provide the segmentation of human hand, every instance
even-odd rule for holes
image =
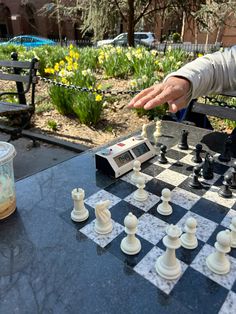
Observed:
[[[173,77],[175,76],[169,78],[164,82],[150,87],[142,91],[131,100],[127,107],[130,108],[143,108],[147,110],[151,109],[161,104],[168,103],[169,107],[169,111],[174,113],[183,108],[187,106],[189,99],[189,95],[191,84],[187,79],[180,77]]]

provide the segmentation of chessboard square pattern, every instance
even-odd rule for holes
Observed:
[[[217,203],[223,206],[230,208],[235,204],[236,198],[233,194],[232,198],[224,198],[222,197],[218,194],[219,188],[213,186],[202,196],[205,198],[212,201],[213,202]]]
[[[95,231],[94,226],[95,228],[95,220],[94,220],[89,224],[88,224],[79,231],[81,232],[96,243],[101,247],[103,248],[120,234],[124,229],[124,227],[118,223],[113,220],[112,219],[113,228],[111,232],[106,234],[99,234]]]
[[[175,163],[168,169],[175,171],[173,172],[178,172],[183,174],[187,176],[190,176],[192,174],[193,170],[193,166],[188,164],[183,163],[179,161]]]
[[[172,214],[166,216],[162,215],[157,212],[157,209],[158,205],[163,201],[159,201],[159,203],[153,207],[148,211],[148,213],[153,215],[169,224],[176,224],[187,212],[187,210],[182,207],[171,202],[169,202],[169,204],[172,208],[173,211]]]
[[[151,193],[157,195],[157,196],[161,196],[162,195],[162,191],[164,188],[168,188],[171,192],[175,187],[175,186],[165,182],[165,181],[160,180],[155,178],[154,177],[151,181],[147,182],[145,189]]]
[[[230,209],[227,214],[221,222],[221,225],[227,228],[229,228],[230,224],[231,224],[232,218],[236,216],[236,210],[234,209]]]
[[[191,211],[196,213],[199,215],[204,217],[217,223],[219,223],[222,221],[229,211],[229,208],[228,208],[217,203],[213,202],[208,199],[201,198],[201,199],[196,202],[191,209]]]
[[[96,204],[106,200],[109,200],[110,202],[109,209],[116,204],[121,200],[120,198],[104,190],[101,190],[96,193],[92,195],[88,198],[85,201],[85,203],[89,205],[94,208],[95,208]]]
[[[133,171],[130,172],[125,175],[121,177],[121,180],[125,181],[135,186],[136,186],[134,182],[131,180],[132,174],[133,176]],[[145,182],[146,183],[151,180],[153,179],[153,177],[148,175],[144,173],[140,173],[144,176]]]
[[[112,219],[121,224],[122,225],[124,225],[124,220],[127,215],[131,212],[138,218],[145,213],[144,212],[144,211],[137,207],[136,207],[131,203],[129,203],[123,200],[120,201],[120,202],[113,206],[110,210]]]
[[[223,175],[228,171],[230,167],[224,164],[217,162],[215,162],[213,168],[215,173],[222,175]]]
[[[198,272],[190,267],[188,267],[172,291],[170,295],[181,301],[181,303],[190,309],[194,313],[208,314],[213,313],[218,313],[227,296],[228,291],[224,288],[208,278]]]
[[[191,175],[179,185],[179,187],[185,190],[200,196],[203,196],[210,187],[210,185],[206,186],[208,185],[202,185],[202,187],[198,189],[190,187],[189,184],[192,179],[192,175]]]
[[[228,294],[226,299],[224,303],[219,312],[219,314],[235,314],[236,310],[236,293],[235,293],[231,291]]]
[[[140,263],[135,266],[134,270],[153,284],[161,290],[165,292],[167,294],[169,294],[176,284],[180,278],[180,277],[174,280],[167,280],[159,276],[157,272],[156,273],[155,265],[158,257],[160,257],[164,252],[164,251],[157,247],[153,247],[153,249],[142,259]],[[180,261],[181,267],[181,272],[182,270],[181,277],[187,268],[187,265]]]
[[[193,160],[194,155],[189,154],[187,155],[186,155],[181,159],[180,160],[181,164],[182,163],[188,164],[192,166],[197,166],[198,164],[194,162],[193,162],[192,158]]]
[[[176,150],[171,148],[172,149],[167,150],[166,157],[169,158],[170,158],[176,162],[176,160],[179,160],[183,158],[187,155],[187,152],[179,151]]]
[[[184,229],[186,222],[187,219],[191,217],[196,219],[197,223],[197,227],[196,234],[197,238],[204,242],[206,242],[214,231],[217,228],[218,224],[201,216],[200,216],[197,214],[190,211],[189,210],[186,214],[177,224],[183,231],[184,232],[185,231]]]
[[[142,210],[145,212],[146,212],[156,204],[159,202],[160,199],[161,198],[149,192],[146,193],[148,193],[148,197],[147,200],[141,202],[134,199],[134,193],[131,194],[127,196],[124,200],[129,203]]]
[[[110,185],[106,188],[104,190],[112,194],[113,194],[122,199],[124,198],[136,190],[136,187],[133,185],[129,183],[119,179],[117,181]]]
[[[154,160],[151,160],[152,163],[159,166],[163,168],[167,168],[166,169],[170,167],[170,166],[176,162],[177,161],[171,158],[167,158],[167,162],[168,161],[166,164],[162,164],[156,159],[159,157],[155,157]]]
[[[143,165],[142,170],[141,172],[150,176],[154,177],[156,176],[164,170],[164,168],[158,165],[150,163],[149,161],[147,164]]]
[[[185,248],[181,246],[180,248],[176,250],[176,257],[181,261],[188,265],[190,265],[194,259],[200,251],[204,245],[205,243],[199,240],[198,241],[198,246],[194,249],[185,249]],[[162,240],[156,245],[163,250],[165,250],[166,249],[164,245]]]
[[[231,257],[232,256],[228,256],[231,266],[230,271],[228,274],[224,275],[219,275],[214,273],[207,267],[206,263],[206,259],[211,253],[215,252],[215,248],[207,244],[205,244],[205,245],[200,252],[196,257],[191,265],[191,267],[198,271],[219,284],[229,290],[231,289],[236,279],[236,259]]]
[[[138,223],[137,234],[151,243],[155,245],[156,244],[162,239],[165,234],[166,230],[166,228],[168,225],[167,223],[147,213],[145,213],[139,218]]]
[[[137,235],[135,236],[140,240],[141,244],[141,248],[140,252],[134,255],[130,255],[126,254],[121,250],[120,246],[121,242],[127,235],[124,231],[122,233],[118,235],[115,239],[108,244],[105,248],[107,250],[113,255],[117,257],[119,259],[126,265],[133,268],[134,267],[141,261],[144,257],[153,247],[153,245],[149,242],[142,238]]]
[[[188,210],[192,208],[193,206],[200,198],[199,196],[185,190],[178,187],[176,187],[172,190],[171,197],[171,202],[172,202]]]
[[[177,173],[169,169],[166,169],[158,175],[155,177],[158,179],[168,183],[175,186],[179,186],[185,179],[186,181],[187,176],[183,174],[179,173]]]

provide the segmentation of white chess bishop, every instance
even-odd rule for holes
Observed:
[[[138,188],[134,193],[133,195],[134,199],[141,202],[147,200],[148,196],[148,193],[144,190],[145,186],[145,180],[144,176],[141,175],[138,179],[137,177],[137,183],[136,185]]]
[[[111,218],[111,214],[108,208],[110,206],[110,202],[109,200],[105,200],[95,205],[95,215],[96,217],[95,224],[94,228],[97,233],[102,234],[106,234],[111,232],[113,227]]]
[[[167,235],[163,238],[163,242],[166,247],[166,251],[157,259],[155,266],[157,273],[162,277],[168,280],[173,280],[178,278],[181,274],[181,267],[180,262],[176,257],[175,250],[179,248],[181,245],[180,236],[182,232],[180,228],[177,226],[173,225],[169,225],[166,230]]]
[[[181,238],[181,243],[184,248],[189,249],[195,249],[198,245],[198,241],[196,237],[197,223],[196,219],[192,217],[189,217],[186,221],[186,223],[184,229],[184,231],[187,233],[182,234]]]
[[[147,124],[144,124],[142,127],[141,137],[144,139],[147,139]]]
[[[89,214],[88,210],[85,208],[84,203],[84,199],[85,193],[83,189],[79,188],[74,188],[71,193],[73,201],[74,201],[74,205],[73,209],[71,213],[71,219],[76,222],[80,222],[84,221],[88,218]]]
[[[159,204],[157,208],[157,212],[161,214],[162,215],[170,215],[173,211],[171,205],[170,206],[169,202],[171,198],[171,193],[169,189],[168,188],[164,188],[162,191],[162,195],[161,197],[162,203]]]
[[[227,256],[226,257],[226,253],[230,252],[231,248],[231,234],[229,230],[220,231],[217,235],[216,241],[214,246],[215,246],[216,251],[209,255],[206,260],[206,264],[211,271],[217,274],[224,275],[222,274],[227,274],[230,270],[230,263]]]
[[[130,212],[125,218],[124,223],[125,227],[125,231],[127,235],[121,242],[120,247],[122,251],[126,254],[130,255],[134,255],[138,253],[141,249],[141,245],[140,240],[136,238],[135,233],[136,235],[138,221],[137,217]]]
[[[232,248],[236,248],[236,216],[232,218],[230,226],[231,234],[231,246]]]
[[[137,180],[141,175],[140,170],[141,172],[141,162],[139,160],[135,160],[133,163],[133,172],[131,176],[131,180],[136,186]]]
[[[154,144],[156,145],[158,141],[158,139],[161,135],[161,120],[157,120],[156,122],[156,126],[155,130],[153,134]]]

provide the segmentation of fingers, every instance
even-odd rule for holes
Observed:
[[[188,103],[188,99],[187,99],[186,95],[181,96],[183,97],[176,98],[178,99],[168,101],[169,109],[170,112],[175,113],[179,110],[186,107]]]
[[[133,98],[127,106],[128,108],[132,108],[134,105],[136,103],[141,99],[147,95],[154,90],[154,86],[147,88],[142,91],[137,95]]]

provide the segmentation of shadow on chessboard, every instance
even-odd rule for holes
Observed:
[[[230,137],[232,141],[231,148],[230,146],[231,156],[234,158],[236,158],[236,129],[234,129],[234,131],[230,134],[232,135],[227,134],[227,133],[213,132],[204,136],[203,137],[201,141],[204,144],[211,150],[218,153],[222,153],[222,152],[224,149],[226,139]]]

